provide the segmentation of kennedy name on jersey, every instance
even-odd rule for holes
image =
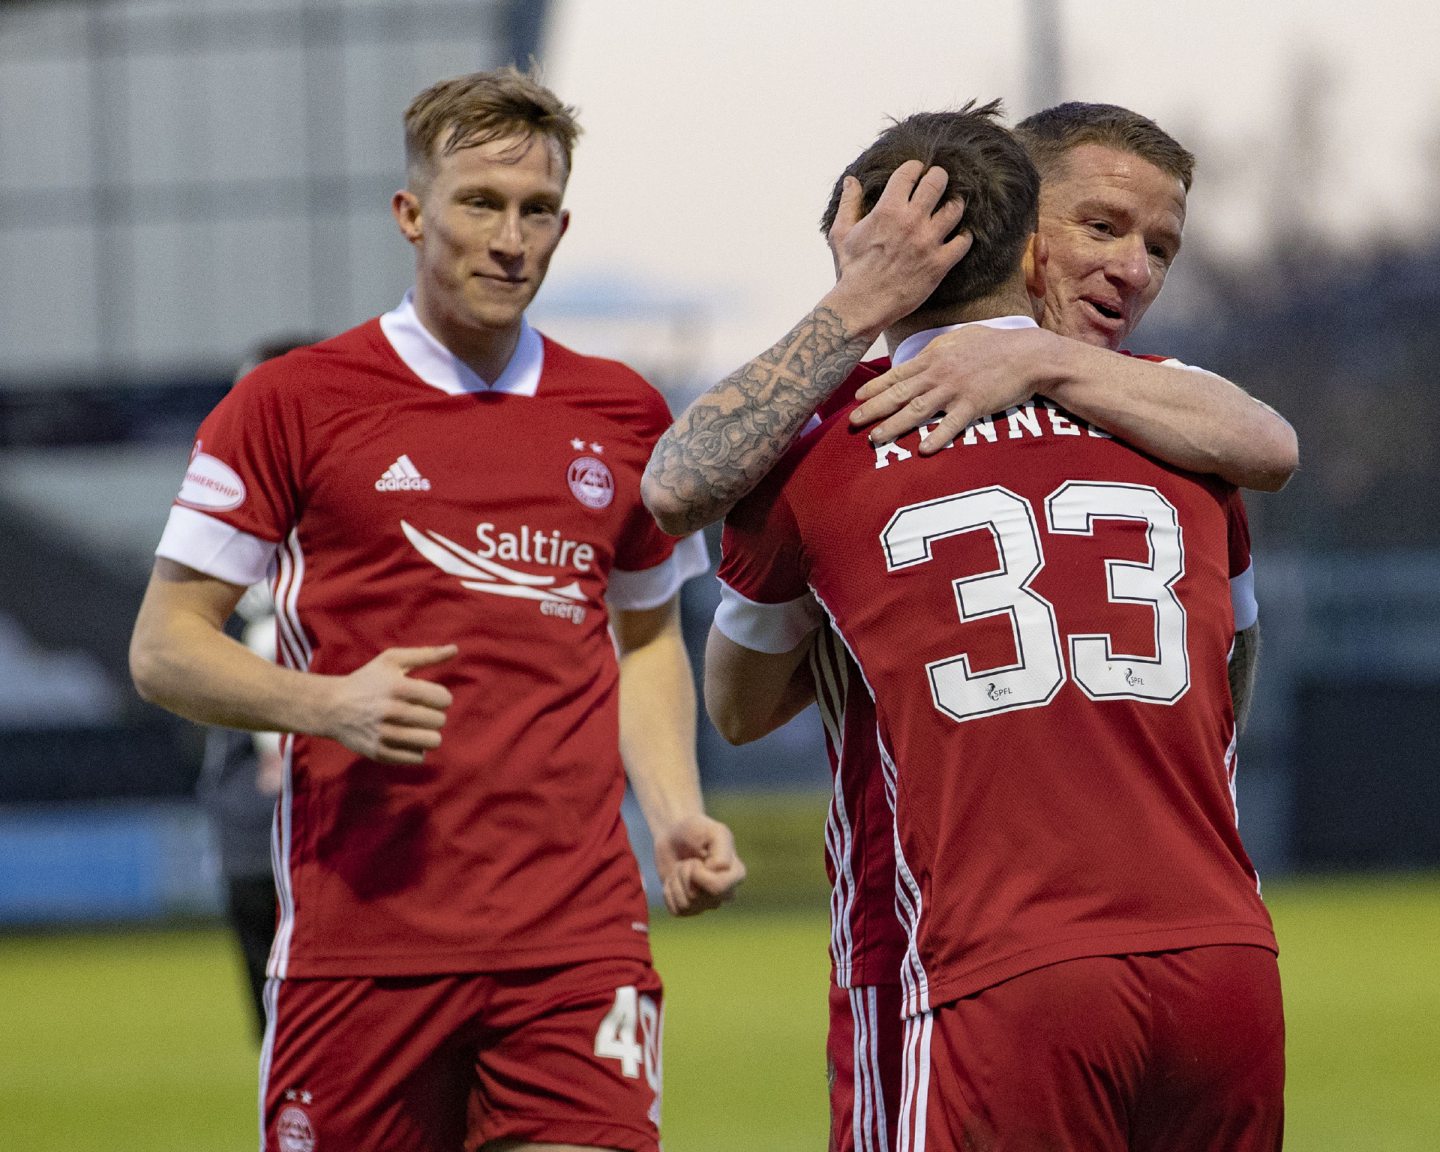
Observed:
[[[1022,406],[1009,408],[1004,413],[975,420],[964,430],[963,435],[947,446],[947,450],[959,447],[972,447],[978,444],[1035,437],[1087,435],[1094,438],[1111,439],[1109,434],[1065,412],[1043,399],[1028,402]],[[914,458],[915,452],[903,446],[903,442],[914,438],[915,445],[935,427],[943,416],[943,411],[913,432],[894,442],[874,446],[876,469],[886,468],[892,461],[902,462]]]

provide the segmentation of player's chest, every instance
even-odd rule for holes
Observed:
[[[559,560],[562,553],[606,552],[638,499],[639,477],[645,461],[645,448],[621,426],[583,409],[529,399],[445,397],[358,410],[328,424],[318,450],[311,452],[303,483],[301,524],[309,532],[348,536],[356,541],[406,536],[405,526],[462,537],[467,547],[480,547],[500,560]]]

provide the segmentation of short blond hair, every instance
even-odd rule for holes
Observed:
[[[568,178],[574,145],[581,131],[574,107],[564,104],[533,72],[523,73],[511,65],[497,70],[469,74],[438,82],[416,96],[404,113],[407,180],[413,187],[423,187],[433,177],[438,156],[512,136],[550,139],[558,146]]]

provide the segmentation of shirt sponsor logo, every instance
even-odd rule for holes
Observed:
[[[178,495],[179,502],[195,508],[218,511],[237,509],[247,497],[244,483],[235,470],[217,458],[201,451],[201,444],[197,442]]]
[[[529,572],[502,564],[499,560],[519,561],[544,567],[562,567],[583,573],[591,571],[595,556],[594,545],[565,538],[560,533],[522,526],[518,532],[502,531],[489,521],[476,526],[481,548],[470,550],[434,530],[421,531],[402,519],[401,528],[412,546],[432,564],[460,580],[462,587],[480,593],[539,602],[541,615],[562,618],[579,625],[587,616],[587,597],[573,577],[566,584],[560,583],[564,576]]]
[[[614,499],[615,487],[613,476],[606,464],[593,456],[583,456],[570,463],[567,475],[568,484],[575,498],[589,509],[602,510],[610,505]]]
[[[382,492],[393,491],[429,491],[432,483],[421,474],[407,454],[402,453],[375,484],[375,489]]]
[[[585,618],[588,610],[585,606],[572,603],[565,603],[547,600],[540,603],[540,610],[542,615],[567,619],[577,624],[581,623]]]

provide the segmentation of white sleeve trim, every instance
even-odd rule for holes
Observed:
[[[621,610],[646,610],[660,606],[672,598],[686,581],[709,571],[710,559],[703,535],[697,533],[680,539],[668,559],[651,568],[635,571],[612,569],[605,598],[610,607]]]
[[[248,586],[266,578],[277,545],[244,532],[212,516],[183,506],[173,505],[155,555],[178,562],[212,577],[240,586]]]
[[[1258,620],[1258,605],[1254,588],[1254,571],[1253,564],[1230,580],[1230,588],[1235,627],[1236,632],[1242,631],[1256,624]]]
[[[1216,375],[1209,370],[1202,367],[1186,363],[1172,357],[1173,358],[1167,358],[1160,362],[1160,366],[1173,368],[1181,370],[1209,375]]]
[[[777,604],[764,604],[750,600],[721,581],[721,600],[714,617],[714,626],[731,641],[749,650],[773,655],[790,652],[825,621],[825,615],[815,597],[809,593],[795,599]]]

